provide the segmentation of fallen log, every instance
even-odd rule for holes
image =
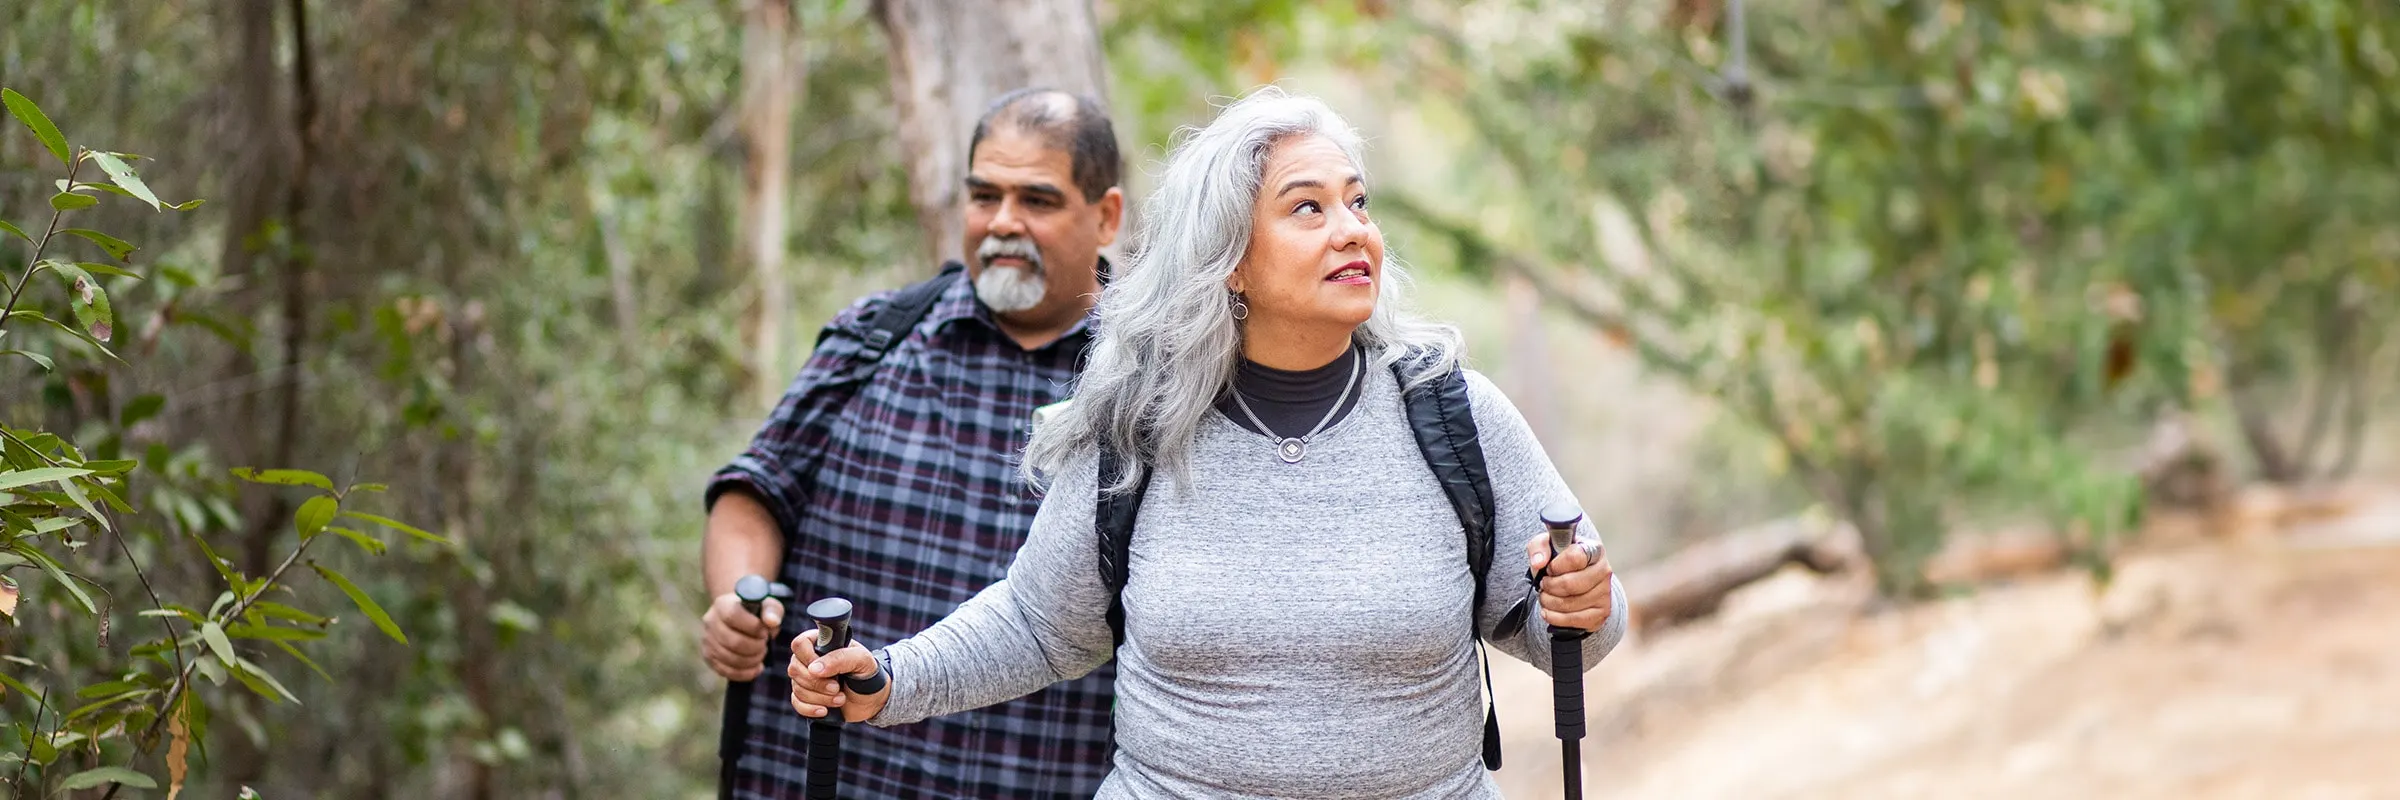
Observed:
[[[1819,514],[1802,514],[1712,538],[1672,554],[1657,563],[1631,570],[1623,581],[1629,596],[1631,627],[1652,631],[1689,622],[1713,614],[1732,592],[1776,573],[1787,565],[1797,564],[1819,574],[1839,573],[1864,564],[1855,530],[1845,523]]]

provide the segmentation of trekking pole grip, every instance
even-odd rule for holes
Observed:
[[[1583,686],[1583,643],[1589,632],[1579,629],[1554,626],[1550,628],[1555,729],[1561,744],[1566,799],[1581,800],[1580,743],[1586,732]],[[1549,534],[1553,560],[1576,545],[1576,532],[1584,516],[1579,507],[1571,501],[1561,500],[1546,507],[1541,514]]]
[[[840,708],[829,708],[825,717],[812,720],[806,765],[806,800],[834,800],[838,788],[844,718]],[[814,601],[805,612],[817,625],[818,637],[813,649],[820,658],[851,644],[850,623],[853,606],[847,599],[832,597]],[[886,678],[879,670],[875,675],[863,677],[842,674],[838,679],[846,691],[855,694],[873,694],[884,689]]]
[[[748,713],[755,681],[729,681],[720,734],[720,798],[730,797],[735,777],[736,764],[748,737]],[[770,597],[783,598],[791,595],[789,587],[754,574],[740,576],[734,588],[734,593],[745,610],[755,617],[763,615],[763,603]]]

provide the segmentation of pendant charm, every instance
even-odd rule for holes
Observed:
[[[1306,445],[1303,440],[1296,438],[1286,438],[1281,441],[1278,448],[1280,457],[1287,463],[1295,464],[1300,462],[1305,455]]]

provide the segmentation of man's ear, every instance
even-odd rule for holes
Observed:
[[[1097,204],[1100,215],[1099,246],[1106,247],[1113,244],[1120,231],[1123,220],[1124,206],[1124,195],[1120,187],[1110,187],[1099,200]]]

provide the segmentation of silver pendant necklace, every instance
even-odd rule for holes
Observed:
[[[1353,353],[1353,371],[1341,394],[1318,424],[1306,434],[1298,437],[1280,437],[1276,444],[1278,456],[1287,464],[1298,464],[1305,456],[1309,442],[1314,436],[1321,432],[1334,420],[1359,382],[1363,358]],[[1252,410],[1237,387],[1234,391],[1236,403],[1259,431],[1271,438],[1276,438],[1274,433]]]

